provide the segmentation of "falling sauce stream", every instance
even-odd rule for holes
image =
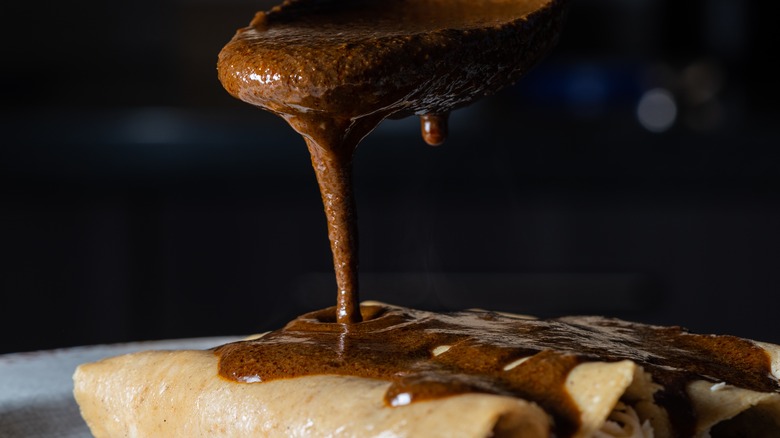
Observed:
[[[313,140],[307,138],[307,144],[319,186],[326,217],[337,287],[337,322],[343,324],[356,323],[362,320],[359,308],[358,253],[358,236],[356,210],[352,187],[352,161],[350,155],[340,154],[334,148],[324,148]]]

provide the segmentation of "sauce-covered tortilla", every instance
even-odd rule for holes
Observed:
[[[681,436],[692,435],[696,420],[686,390],[688,382],[703,380],[726,384],[759,392],[778,392],[780,385],[772,374],[771,361],[765,350],[754,343],[737,337],[692,334],[679,327],[653,326],[600,317],[569,317],[541,320],[477,310],[441,314],[384,305],[367,305],[362,307],[364,321],[356,324],[335,324],[335,308],[305,314],[285,326],[258,339],[225,345],[215,350],[220,359],[220,376],[243,382],[263,382],[277,379],[322,374],[348,375],[392,381],[384,400],[390,406],[469,392],[509,395],[536,402],[553,415],[559,436],[568,436],[579,429],[580,412],[564,387],[570,371],[581,362],[629,360],[640,366],[663,388],[655,394],[656,401],[670,413],[670,419]]]

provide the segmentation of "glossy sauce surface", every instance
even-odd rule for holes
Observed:
[[[267,12],[259,12],[248,27],[241,29],[220,53],[218,64],[219,78],[228,92],[240,99],[281,116],[304,138],[311,156],[325,211],[337,285],[337,318],[339,323],[354,323],[362,320],[359,309],[357,212],[352,191],[352,155],[361,140],[387,117],[421,116],[421,133],[427,144],[438,145],[446,140],[448,112],[511,84],[536,63],[556,43],[564,10],[565,0],[499,0],[475,2],[471,0],[310,0],[306,1],[287,1]]]
[[[564,387],[568,373],[581,362],[632,360],[647,370],[664,389],[655,395],[658,403],[668,408],[676,429],[684,436],[694,424],[685,388],[688,381],[703,379],[760,391],[779,391],[767,353],[751,342],[734,337],[693,335],[677,327],[657,327],[598,317],[576,317],[536,320],[478,311],[439,314],[388,306],[359,306],[357,220],[352,188],[352,155],[359,142],[387,117],[421,116],[421,133],[427,144],[439,145],[446,139],[448,112],[511,84],[536,63],[556,42],[565,4],[563,0],[312,0],[288,1],[270,11],[259,13],[249,27],[240,30],[221,52],[218,65],[220,81],[233,96],[283,117],[305,139],[322,195],[337,282],[337,306],[303,316],[257,340],[229,344],[216,349],[222,377],[247,383],[320,374],[346,375],[380,379],[391,382],[384,401],[391,407],[470,391],[518,396],[538,403],[555,418],[556,435],[566,436],[578,429],[580,413]]]
[[[772,375],[770,358],[765,351],[750,341],[735,337],[691,334],[679,327],[659,327],[600,317],[569,317],[541,320],[477,310],[448,313],[434,313],[384,305],[362,306],[364,322],[353,324],[335,323],[335,307],[303,315],[282,329],[268,333],[260,339],[225,345],[215,350],[220,359],[220,376],[243,382],[262,382],[276,379],[321,374],[350,375],[391,381],[384,401],[391,406],[468,392],[490,393],[516,396],[537,402],[554,417],[558,435],[565,436],[575,431],[579,423],[579,412],[564,387],[568,372],[581,362],[631,360],[640,365],[664,388],[656,397],[661,406],[686,411],[690,406],[684,387],[688,382],[701,379],[764,392],[779,391],[780,385]],[[671,418],[677,429],[683,431],[693,427],[693,417]],[[507,370],[507,366],[524,357],[528,360]]]

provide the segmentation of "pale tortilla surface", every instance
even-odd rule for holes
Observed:
[[[217,358],[211,351],[151,351],[120,356],[80,366],[74,374],[74,393],[82,414],[95,437],[325,437],[485,437],[498,436],[549,437],[549,417],[537,405],[515,398],[482,394],[466,394],[392,408],[384,405],[383,396],[389,384],[378,380],[340,376],[313,376],[259,383],[237,383],[217,376]]]

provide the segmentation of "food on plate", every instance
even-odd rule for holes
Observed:
[[[678,327],[659,327],[594,316],[568,317],[544,320],[481,310],[436,313],[359,300],[356,217],[351,178],[352,155],[359,142],[387,117],[420,116],[423,139],[434,146],[446,140],[448,113],[513,83],[539,61],[556,43],[568,2],[561,0],[289,0],[266,12],[261,12],[224,47],[219,56],[218,71],[223,86],[235,97],[281,116],[302,136],[309,150],[325,208],[337,287],[336,306],[300,316],[282,328],[249,340],[203,350],[151,351],[114,357],[79,366],[74,375],[74,397],[94,436],[235,437],[283,436],[480,437],[643,437],[776,436],[780,431],[780,347],[729,336],[694,335]]]
[[[544,320],[480,310],[434,313],[366,301],[361,307],[363,322],[348,325],[335,323],[335,307],[303,315],[282,328],[255,338],[200,351],[150,351],[116,357],[80,366],[75,375],[75,395],[84,416],[95,436],[377,436],[668,437],[745,436],[775,436],[780,430],[780,347],[729,336],[697,335],[676,327],[653,326],[594,316],[567,317]]]

